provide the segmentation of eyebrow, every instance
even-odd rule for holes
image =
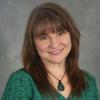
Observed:
[[[55,34],[59,33],[60,32],[64,32],[68,30],[65,29],[61,29],[57,30],[53,32],[47,32],[49,33],[46,32],[39,32],[34,35],[36,37],[43,35],[48,35],[50,33]]]
[[[33,36],[36,38],[43,35],[47,35],[49,34],[42,32],[44,33],[37,33]]]

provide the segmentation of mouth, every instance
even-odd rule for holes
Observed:
[[[49,53],[53,55],[57,55],[61,53],[63,49],[58,50],[50,51]]]

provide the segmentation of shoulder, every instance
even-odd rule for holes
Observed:
[[[31,98],[33,96],[34,92],[34,86],[35,86],[33,81],[29,73],[27,72],[23,69],[20,69],[16,71],[11,74],[8,80],[3,94],[2,99],[3,100],[29,100],[29,98]]]
[[[32,81],[32,79],[29,73],[27,72],[23,69],[19,69],[11,73],[9,77],[8,82],[18,82],[18,81],[23,82],[21,81],[25,82],[24,81],[28,82]],[[31,81],[28,81],[29,80]],[[17,84],[18,83],[16,83],[16,84]]]
[[[35,85],[31,76],[26,70],[22,68],[23,69],[19,69],[12,73],[11,74],[8,80],[7,84],[10,84],[8,85],[12,84],[19,85],[23,85],[23,86],[27,87],[30,86],[28,87],[33,87]],[[25,86],[25,85],[26,85],[26,86]]]
[[[28,80],[32,80],[31,76],[26,70],[22,68],[23,69],[19,69],[15,71],[12,73],[11,74],[9,79],[13,79],[11,80],[15,79],[19,79]]]
[[[89,83],[95,81],[95,76],[91,73],[85,70],[83,71],[84,73],[85,80],[89,82]]]
[[[91,88],[95,88],[96,86],[96,80],[95,76],[91,73],[85,70],[82,72],[84,72],[84,76],[87,86],[87,87]]]
[[[83,97],[88,98],[91,98],[91,100],[100,100],[97,98],[99,98],[98,87],[97,89],[97,84],[95,76],[91,73],[87,71],[83,71],[84,73],[84,75],[86,83],[86,88],[84,92],[83,90]],[[95,99],[93,99],[93,98],[94,98]],[[89,99],[87,99],[87,100],[88,100]]]

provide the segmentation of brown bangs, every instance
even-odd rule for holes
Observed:
[[[68,30],[68,24],[67,26],[63,20],[62,16],[58,15],[56,12],[51,9],[43,9],[43,11],[40,11],[36,17],[35,21],[33,25],[34,25],[33,30],[34,36],[37,35],[41,34],[42,33],[56,33],[60,31]]]

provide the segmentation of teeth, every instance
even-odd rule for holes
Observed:
[[[50,53],[56,54],[61,52],[61,50],[57,51],[54,51]]]
[[[54,52],[50,52],[53,53],[59,53],[61,51],[52,51]]]

